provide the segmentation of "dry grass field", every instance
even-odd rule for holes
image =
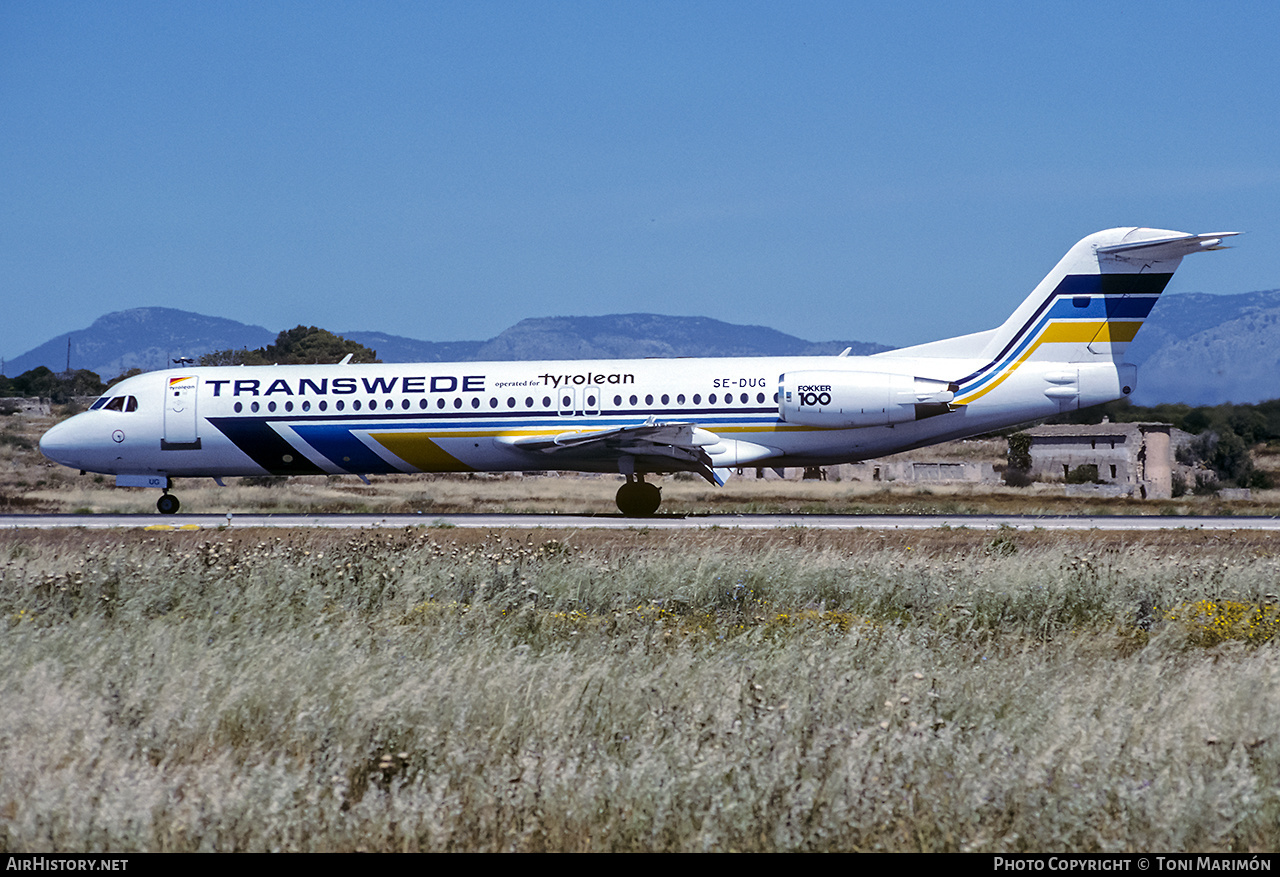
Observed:
[[[427,526],[396,531],[8,532],[0,535],[0,851],[418,850],[449,851],[951,850],[956,851],[1273,851],[1280,843],[1280,645],[1276,642],[1280,541],[1274,534],[973,532],[775,532],[539,531],[494,533]]]

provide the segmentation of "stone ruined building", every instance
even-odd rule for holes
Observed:
[[[1164,423],[1114,423],[1106,421],[1095,425],[1050,425],[1036,427],[1026,431],[1031,437],[1032,478],[1044,481],[1065,481],[1072,470],[1081,466],[1096,465],[1098,482],[1118,488],[1118,493],[1142,498],[1159,499],[1171,498],[1176,448],[1190,440],[1189,435]]]
[[[30,415],[45,416],[50,415],[52,410],[51,401],[47,398],[25,397],[0,397],[0,413],[21,413]]]

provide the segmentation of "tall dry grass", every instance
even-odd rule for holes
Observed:
[[[1201,538],[1183,552],[1171,540],[1130,543],[1000,533],[838,538],[805,535],[523,534],[518,538],[418,528],[399,532],[4,534],[0,539],[0,848],[7,850],[1268,850],[1280,843],[1280,662],[1275,641],[1229,637],[1205,648],[1196,601],[1271,604],[1280,570],[1274,539]]]

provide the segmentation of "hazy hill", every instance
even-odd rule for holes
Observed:
[[[1139,365],[1138,387],[1133,400],[1141,406],[1175,401],[1202,406],[1225,402],[1252,403],[1280,397],[1280,289],[1234,295],[1214,295],[1195,293],[1162,296],[1130,348],[1129,359]]]
[[[71,342],[71,369],[89,369],[107,381],[132,368],[151,370],[164,368],[173,357],[184,356],[195,358],[208,351],[231,348],[257,348],[273,342],[277,334],[262,327],[170,308],[149,307],[113,312],[100,318],[87,328],[63,334],[5,363],[5,373],[12,378],[42,364],[60,373],[67,367],[68,338]]]
[[[737,325],[703,317],[681,317],[647,314],[628,314],[593,317],[558,317],[525,319],[486,342],[419,342],[371,332],[347,332],[342,335],[377,350],[383,361],[594,359],[703,356],[722,357],[729,356],[835,354],[850,346],[855,354],[867,354],[890,349],[885,345],[853,341],[810,342],[765,327]]]
[[[765,327],[736,325],[707,318],[634,314],[597,317],[528,318],[487,341],[428,342],[379,332],[357,331],[340,334],[375,350],[384,362],[558,359],[833,354],[851,346],[856,355],[891,349],[884,345],[853,341],[810,342]],[[59,372],[66,368],[67,340],[71,339],[71,368],[86,368],[107,380],[135,367],[147,370],[163,368],[176,356],[198,357],[204,353],[231,348],[259,348],[276,341],[276,334],[260,327],[158,306],[110,313],[84,329],[64,334],[6,363],[5,373],[13,377],[41,364]]]
[[[343,337],[357,342],[377,352],[378,358],[385,362],[435,362],[474,361],[476,352],[484,342],[478,341],[438,342],[425,341],[373,331],[339,332]]]

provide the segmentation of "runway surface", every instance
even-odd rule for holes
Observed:
[[[0,529],[23,528],[47,529],[64,528],[109,529],[198,530],[224,528],[397,528],[414,527],[510,529],[637,529],[660,530],[701,529],[780,529],[784,528],[910,530],[941,528],[991,530],[1006,527],[1022,530],[1117,530],[1140,531],[1163,530],[1280,530],[1280,517],[1073,516],[857,515],[756,515],[656,516],[648,518],[629,518],[618,515],[593,516],[512,514],[400,515],[343,514],[321,515],[275,514],[188,514],[165,517],[152,514],[132,515],[0,515]]]

